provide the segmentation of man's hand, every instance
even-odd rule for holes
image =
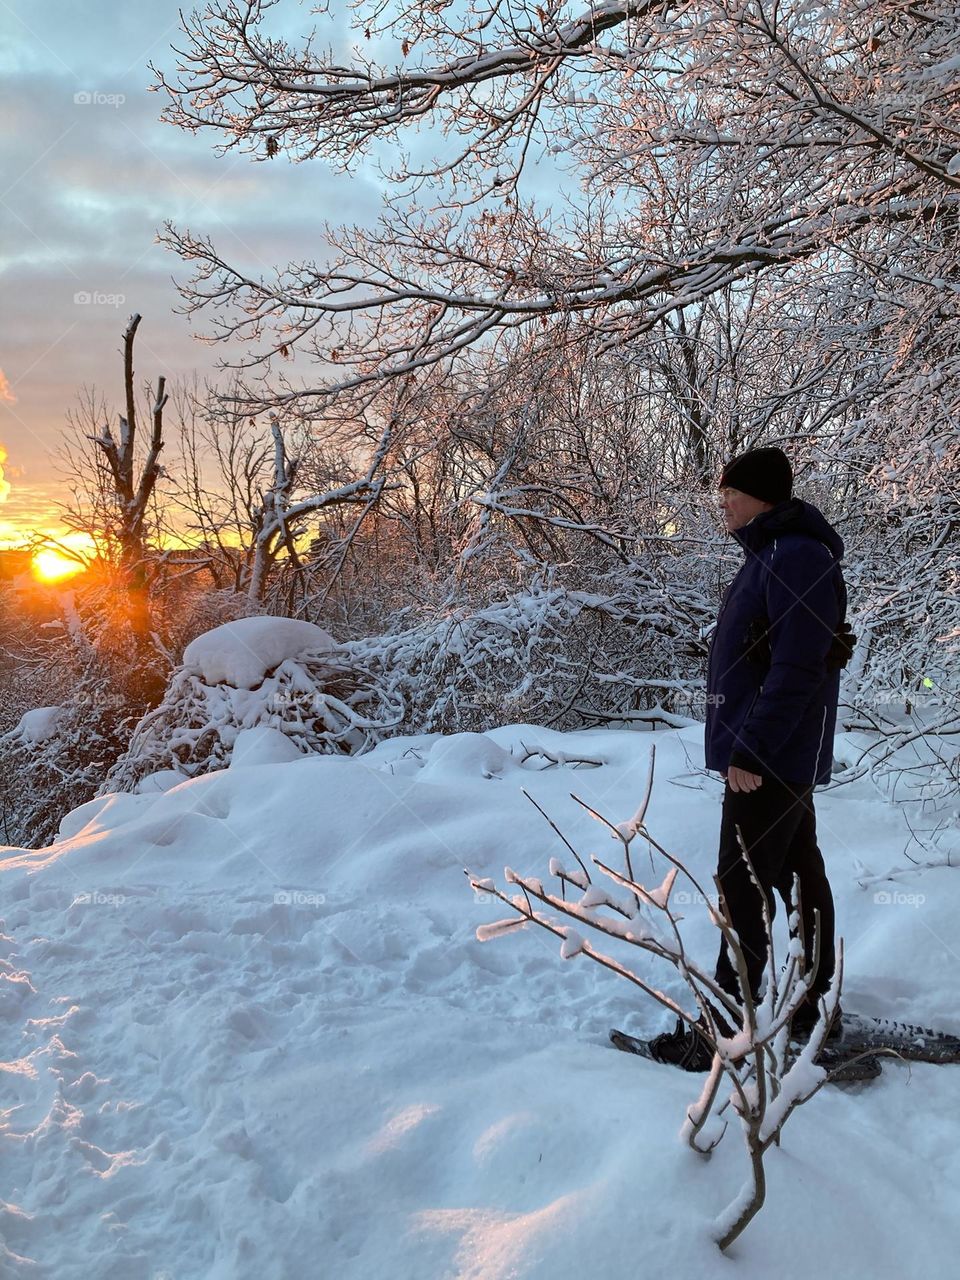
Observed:
[[[763,780],[761,776],[731,765],[727,773],[727,781],[732,791],[737,792],[752,792],[760,786]]]

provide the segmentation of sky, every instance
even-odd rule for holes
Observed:
[[[30,529],[57,526],[56,499],[64,493],[62,475],[53,456],[63,435],[67,409],[76,408],[82,387],[95,387],[116,413],[122,398],[121,336],[131,313],[143,314],[135,348],[138,384],[164,374],[169,382],[214,374],[216,359],[232,357],[227,348],[212,348],[190,335],[205,322],[174,313],[180,302],[173,280],[188,277],[186,265],[155,241],[164,219],[210,237],[229,260],[267,272],[291,259],[323,255],[323,220],[370,223],[380,200],[373,169],[348,177],[316,161],[297,166],[280,159],[260,164],[243,155],[216,156],[211,133],[192,136],[158,120],[165,98],[147,90],[153,78],[147,62],[172,70],[179,31],[178,0],[45,0],[0,0],[0,266],[3,304],[0,310],[0,451],[0,546],[19,542]],[[281,10],[286,21],[305,31],[312,22],[308,7],[291,2]]]

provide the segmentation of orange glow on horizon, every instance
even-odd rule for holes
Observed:
[[[63,554],[50,546],[36,551],[32,558],[32,571],[35,578],[42,583],[55,583],[74,576],[85,568],[83,562],[76,558]]]
[[[58,537],[47,531],[47,538],[36,545],[31,558],[31,572],[34,579],[43,585],[54,585],[64,582],[88,569],[91,558],[96,555],[96,547],[89,535],[76,531],[69,531]]]

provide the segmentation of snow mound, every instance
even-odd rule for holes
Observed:
[[[463,775],[486,778],[502,777],[505,771],[515,770],[519,767],[508,751],[483,734],[463,732],[440,738],[430,748],[423,770],[425,776],[448,776]]]
[[[64,712],[63,706],[47,706],[33,709],[24,713],[12,734],[28,744],[36,744],[46,741],[55,735]]]
[[[183,657],[184,666],[195,671],[208,685],[227,684],[240,689],[252,689],[261,684],[268,672],[287,659],[295,659],[306,653],[323,652],[336,648],[336,642],[328,632],[307,621],[276,617],[255,616],[242,618],[223,624],[197,637],[186,647]]]
[[[265,725],[259,725],[253,728],[241,730],[236,736],[229,768],[246,767],[279,763],[301,759],[303,754],[285,733]]]

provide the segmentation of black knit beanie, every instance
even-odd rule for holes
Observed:
[[[735,488],[762,501],[777,504],[791,498],[793,477],[790,463],[783,451],[776,447],[763,447],[750,450],[729,461],[724,467],[718,487]]]

